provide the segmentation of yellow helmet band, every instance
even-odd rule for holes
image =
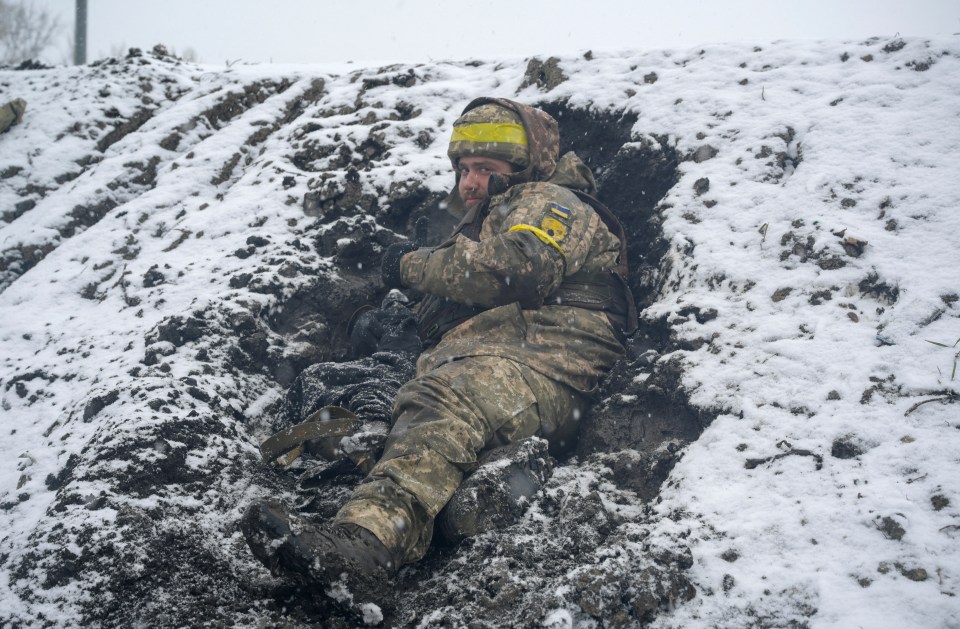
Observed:
[[[523,145],[527,145],[526,131],[522,125],[513,123],[475,123],[472,124],[454,127],[451,142],[503,143]]]

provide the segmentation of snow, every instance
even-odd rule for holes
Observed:
[[[734,45],[560,59],[567,80],[545,94],[533,85],[518,92],[522,102],[567,101],[574,107],[635,113],[635,137],[665,137],[684,156],[709,145],[718,151],[712,159],[682,161],[679,179],[662,202],[671,266],[663,292],[644,316],[666,317],[679,339],[704,343],[659,359],[681,358],[692,404],[720,415],[686,451],[662,491],[652,538],[672,539],[682,532],[695,557],[690,573],[698,597],[657,618],[654,627],[810,626],[815,627],[960,627],[960,408],[955,367],[960,327],[960,212],[960,39],[881,39],[864,41],[778,42],[756,48]],[[8,570],[33,540],[52,525],[49,510],[57,495],[44,481],[107,435],[146,430],[152,420],[142,411],[150,385],[129,376],[149,351],[166,358],[182,350],[151,332],[172,316],[272,311],[285,296],[233,289],[225,279],[254,267],[270,256],[236,257],[254,233],[270,242],[262,247],[321,273],[333,273],[329,261],[291,247],[308,178],[290,160],[290,147],[339,142],[355,147],[367,140],[368,126],[355,123],[405,103],[421,113],[405,121],[382,121],[390,153],[360,178],[366,190],[384,192],[397,180],[418,179],[433,192],[444,192],[452,182],[444,143],[459,109],[476,95],[517,93],[526,66],[523,60],[397,66],[395,74],[419,77],[413,86],[371,85],[356,111],[358,85],[374,69],[343,72],[312,66],[238,66],[228,70],[147,60],[140,72],[110,73],[111,66],[0,73],[0,100],[23,96],[29,104],[24,121],[0,139],[0,213],[29,198],[36,206],[0,223],[0,248],[56,246],[31,269],[0,267],[0,432],[0,618],[31,619],[42,613],[66,627],[76,623],[75,610],[21,595]],[[266,375],[200,374],[183,359],[166,375],[149,372],[158,387],[188,377],[248,419],[257,420],[281,392]],[[140,129],[106,148],[98,164],[76,165],[112,127],[112,107],[125,119],[145,105],[157,110]],[[184,123],[256,82],[262,91],[259,102],[231,119],[204,118],[193,128]],[[245,144],[258,129],[272,125],[301,95],[312,127],[282,126],[258,145]],[[75,207],[94,207],[107,199],[113,203],[100,221],[63,232]],[[156,185],[131,183],[131,173],[154,160]],[[573,627],[572,613],[559,608],[544,619],[545,626]],[[846,459],[831,454],[838,441],[855,445],[862,453]],[[118,397],[88,418],[84,409],[112,390]],[[690,305],[717,313],[703,324],[681,310]],[[857,258],[842,247],[848,236],[868,243]],[[903,527],[901,540],[884,534],[885,518]],[[154,266],[165,279],[152,287],[142,280]],[[319,78],[326,90],[318,100],[305,96]],[[63,516],[113,519],[115,510]],[[24,193],[31,185],[57,188],[44,196]],[[409,139],[422,132],[433,136],[424,149]],[[288,295],[307,277],[283,278]],[[251,489],[225,486],[240,503]],[[130,499],[145,508],[170,497]],[[174,132],[180,137],[176,151],[162,146]],[[61,186],[51,183],[63,173],[80,173]],[[280,188],[286,174],[296,175],[296,188]],[[370,607],[363,618],[374,624],[380,611]],[[694,183],[706,177],[710,188],[698,194]],[[83,487],[87,497],[111,487]]]

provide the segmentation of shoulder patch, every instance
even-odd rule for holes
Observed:
[[[540,227],[543,231],[557,242],[561,242],[565,237],[567,233],[567,226],[563,224],[560,220],[551,216],[547,216],[542,221]]]
[[[549,213],[556,217],[560,220],[564,222],[569,222],[571,215],[571,211],[568,209],[556,203],[551,203],[549,207]]]
[[[573,211],[557,203],[550,202],[546,208],[540,226],[542,230],[557,242],[561,242],[566,236],[571,223]]]

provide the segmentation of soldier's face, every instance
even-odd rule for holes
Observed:
[[[467,208],[471,208],[485,201],[488,197],[487,188],[489,178],[493,173],[508,174],[513,172],[512,166],[508,161],[493,158],[478,156],[468,156],[458,159],[458,166],[460,177],[458,190]]]

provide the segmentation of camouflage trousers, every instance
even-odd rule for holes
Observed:
[[[394,407],[395,420],[382,457],[337,515],[337,521],[356,524],[373,532],[403,564],[423,558],[431,542],[434,519],[467,475],[476,468],[478,453],[537,434],[547,438],[553,448],[569,447],[575,439],[581,415],[587,407],[588,399],[578,392],[512,360],[491,356],[463,358],[445,364],[410,381],[400,389]]]

